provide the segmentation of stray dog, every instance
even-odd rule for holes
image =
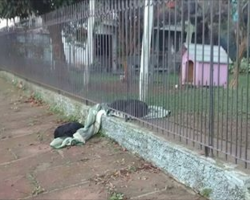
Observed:
[[[137,118],[140,118],[148,114],[149,109],[147,104],[141,101],[133,99],[128,99],[130,100],[117,100],[113,102],[110,104],[109,105],[110,108],[123,112]]]
[[[77,132],[77,130],[84,127],[85,126],[77,122],[69,122],[71,123],[67,123],[60,126],[55,129],[54,134],[54,138],[65,137],[73,137],[73,134]]]

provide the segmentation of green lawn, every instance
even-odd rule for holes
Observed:
[[[210,98],[210,88],[204,88],[185,87],[176,89],[175,86],[179,82],[178,75],[173,75],[160,74],[152,76],[153,80],[150,87],[147,103],[161,106],[172,110],[176,113],[184,112],[191,113],[209,113],[210,104],[213,103],[215,113],[234,115],[243,113],[246,114],[248,103],[248,99],[247,94],[250,88],[250,87],[247,87],[247,75],[240,75],[239,84],[239,88],[235,89],[216,87],[213,88],[213,98]],[[133,79],[133,83],[130,87],[130,91],[126,91],[126,83],[122,83],[124,88],[118,89],[122,85],[119,80],[119,75],[108,74],[104,73],[105,74],[91,74],[90,79],[91,85],[96,87],[95,91],[88,91],[88,98],[93,98],[97,100],[109,102],[115,99],[134,98],[139,98],[138,89],[133,92],[130,92],[135,88],[139,88],[138,76]],[[71,79],[80,90],[83,86],[83,76],[81,73],[71,72]],[[230,81],[232,77],[230,74]]]
[[[163,105],[168,108],[173,109],[177,112],[208,112],[211,103],[213,103],[214,111],[225,114],[226,113],[230,113],[230,115],[235,115],[238,110],[238,114],[242,113],[246,113],[247,110],[250,92],[250,87],[247,75],[240,75],[239,84],[239,89],[234,89],[218,87],[214,87],[212,97],[210,94],[211,91],[209,87],[205,88],[200,88],[186,87],[182,89],[173,89],[176,83],[178,85],[178,77],[171,77],[166,87],[166,92],[160,94],[156,94],[153,89],[150,91],[149,100],[150,103],[154,103],[159,105]],[[233,79],[231,75],[229,80]],[[250,81],[250,75],[249,78]]]

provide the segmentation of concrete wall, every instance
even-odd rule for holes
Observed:
[[[179,145],[174,144],[164,139],[157,136],[152,132],[133,124],[121,120],[116,118],[104,117],[102,122],[102,131],[109,137],[117,141],[121,145],[129,150],[138,154],[145,159],[151,162],[174,177],[178,181],[193,189],[197,192],[206,194],[211,200],[241,200],[250,199],[250,177],[249,175],[231,168],[227,168],[225,164],[219,164],[213,159],[204,157]],[[0,77],[3,77],[9,81],[16,82],[22,81],[25,87],[39,94],[42,99],[49,104],[56,107],[65,113],[65,115],[77,115],[78,117],[83,119],[87,115],[88,107],[82,103],[28,82],[13,75],[5,72],[0,72]]]

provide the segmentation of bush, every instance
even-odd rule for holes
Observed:
[[[243,58],[240,64],[240,68],[239,73],[243,74],[250,73],[250,64],[247,59],[248,58]],[[235,62],[231,64],[229,66],[229,73],[233,73]]]

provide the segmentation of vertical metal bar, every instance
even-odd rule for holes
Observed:
[[[228,152],[228,140],[229,134],[228,136],[229,126],[228,128],[229,124],[229,77],[228,75],[227,82],[227,94],[226,111],[227,109],[226,114],[226,122],[227,120],[226,127],[226,152],[227,154]],[[230,34],[229,35],[230,31],[230,8],[229,10],[230,4],[230,0],[227,1],[228,6],[227,15],[228,16],[227,23],[227,49],[229,53],[230,51],[229,49]],[[229,56],[227,59],[227,66],[229,66]],[[226,161],[228,158],[228,157],[226,153],[225,155]]]
[[[234,120],[234,107],[235,93],[234,89],[231,89],[231,110],[230,114],[231,112],[230,123],[230,137],[229,141],[230,145],[230,155],[232,155],[233,151],[233,132],[234,124],[233,126]],[[236,56],[237,58],[237,53]],[[237,50],[237,47],[236,48]]]
[[[240,134],[239,149],[239,159],[242,159],[242,150],[243,134],[243,119],[244,113],[243,115],[244,111],[243,107],[244,101],[244,87],[241,87],[241,93],[240,98],[241,96],[240,109],[240,118],[241,116],[240,121]],[[247,144],[247,141],[246,142]]]
[[[147,92],[147,100],[151,99],[149,98],[150,92],[150,87],[148,87],[152,85],[150,83],[152,79],[152,75],[153,71],[152,73],[151,57],[152,53],[151,55],[151,48],[152,42],[148,42],[148,44],[146,45],[148,45],[147,49],[149,50],[149,55],[148,66],[149,64],[148,69],[148,71],[146,75],[147,79],[146,78],[146,83],[144,84],[147,84],[148,91]],[[151,38],[147,38],[152,41],[152,39],[153,35],[148,33],[153,30],[153,26],[151,30],[149,27],[150,26],[147,26],[147,30],[145,31],[149,32],[146,34],[150,35]],[[148,0],[147,6],[149,6],[146,9],[150,10],[151,2],[152,1]],[[150,19],[151,21],[150,17],[152,17],[148,15],[147,22],[148,20],[148,24],[150,24]],[[150,127],[153,128],[153,126]]]
[[[157,20],[156,24],[157,22],[156,28],[157,26],[156,39],[156,56],[157,60],[156,64],[158,69],[160,66],[159,67],[160,61],[159,63],[160,57],[160,48],[159,50],[160,46],[159,47],[160,43],[159,41],[160,37],[160,22],[159,18],[160,14],[160,3],[161,2],[157,1],[156,10],[155,8],[157,16],[156,14]],[[157,74],[157,84],[161,84],[163,87],[162,78],[163,80],[164,71],[163,69],[161,76],[161,81],[159,77],[159,71]],[[158,96],[155,98],[159,97],[158,98],[157,102],[163,106],[165,105],[162,102],[162,95],[159,99],[160,93],[159,95],[159,91],[156,92],[158,93],[154,96]],[[157,126],[161,126],[161,127],[163,126],[165,130],[164,123],[163,124],[161,123],[157,120]],[[165,95],[164,93],[163,95]],[[155,32],[155,29],[154,30]]]
[[[127,56],[128,68],[129,76],[128,74],[129,80],[128,78],[129,94],[129,99],[134,99],[133,95],[132,94],[132,88],[131,86],[133,78],[132,65],[131,61],[130,61],[132,57],[133,53],[133,46],[136,45],[132,42],[133,34],[133,19],[134,21],[133,14],[134,8],[132,4],[134,2],[130,1],[128,7],[128,30],[127,28],[128,36],[128,52]]]
[[[190,83],[189,80],[188,81],[187,80],[188,84],[185,88],[186,90],[186,103],[185,107],[186,123],[185,125],[186,129],[186,144],[190,143],[189,142],[190,125],[189,127],[190,120],[189,118],[190,108],[189,103],[190,99],[189,94],[190,94],[190,90],[192,90],[193,84],[193,82]],[[189,74],[189,64],[190,54],[189,49],[191,44],[190,44],[192,40],[192,35],[190,29],[191,22],[190,19],[190,0],[187,1],[188,16],[187,19],[188,17],[187,31],[188,37],[185,38],[188,38],[188,42],[186,39],[187,53],[187,57],[188,59],[186,63],[188,63],[188,68],[186,64],[186,78],[188,79]]]
[[[109,58],[109,48],[108,50],[109,44],[108,46],[109,42],[109,33],[106,33],[104,40],[105,55],[106,59],[105,57],[105,62],[107,69],[106,76],[104,76],[104,83],[106,87],[105,90],[107,95],[102,95],[103,99],[102,97],[102,102],[106,102],[110,95],[110,87],[109,89],[110,81],[110,73],[111,75],[110,71]],[[104,10],[105,14],[104,21],[105,19],[105,21],[109,19],[109,13],[108,15],[109,11],[108,1],[105,1],[105,7],[104,5],[105,11]],[[101,104],[100,100],[99,101]]]
[[[138,44],[137,48],[138,48],[137,52],[137,56],[138,70],[139,70],[138,72],[140,73],[140,68],[143,66],[140,66],[140,58],[142,53],[141,50],[142,45],[141,42],[141,11],[142,7],[141,6],[141,2],[139,2],[138,5],[138,14],[137,18],[138,22],[137,21],[138,31],[137,35],[138,39]],[[139,79],[137,74],[136,77],[136,84],[138,80]],[[139,81],[138,84],[139,86]],[[143,25],[143,22],[142,23]],[[139,94],[139,91],[138,92]]]
[[[142,28],[141,28],[144,23],[144,18],[142,17],[141,16],[143,12],[141,11],[146,8],[142,4],[141,0],[139,3],[138,10],[139,8],[138,17],[138,42],[139,40],[138,45],[138,53],[137,51],[138,59],[138,74],[140,73],[141,67],[142,67],[140,63],[141,63],[140,60],[142,53],[142,35],[141,37],[142,33],[141,32]],[[137,77],[138,83],[140,82],[139,77]],[[144,127],[144,122],[142,124]]]
[[[236,139],[235,156],[235,162],[237,165],[238,159],[237,161],[238,151],[238,142],[239,138],[237,137],[239,137],[238,128],[238,114],[239,116],[238,109],[239,93],[239,89],[238,91],[239,85],[239,80],[237,80],[236,95]],[[240,19],[238,19],[237,26],[237,55],[238,58],[236,59],[237,61],[237,66],[239,66],[240,65],[239,58],[240,57],[239,52],[239,36],[240,26],[239,28]],[[241,15],[240,8],[240,4],[241,4],[238,0],[237,2],[237,12],[240,16]],[[233,143],[232,141],[231,145]]]
[[[115,33],[116,35],[116,64],[117,72],[118,72],[117,74],[119,78],[118,81],[121,82],[121,75],[123,75],[119,73],[121,72],[120,70],[121,62],[120,51],[121,53],[120,48],[121,50],[120,43],[121,43],[120,28],[121,18],[119,1],[114,0],[116,1],[114,1],[115,7],[115,12],[117,15],[117,23],[116,23],[117,25]],[[118,99],[117,98],[117,88],[118,87],[114,86],[115,93],[114,94],[114,100]],[[119,83],[117,83],[119,84],[121,84]]]
[[[106,87],[105,76],[107,76],[107,72],[105,58],[106,53],[105,48],[105,34],[98,33],[98,37],[100,41],[100,51],[102,70],[101,68],[102,73],[97,75],[99,76],[97,77],[101,76],[100,77],[101,82],[100,82],[96,80],[98,85],[100,85],[100,86],[102,93],[100,93],[98,99],[96,99],[98,102],[100,98],[103,102],[103,96],[106,92],[105,93]],[[105,20],[105,0],[102,0],[100,4],[101,8],[101,22],[104,22]]]
[[[56,73],[60,73],[58,75],[58,83],[57,87],[60,89],[62,89],[61,87],[62,73],[61,71],[63,70],[58,68],[62,68],[62,67],[59,62],[60,62],[61,58],[61,53],[59,49],[59,55],[58,57],[60,58],[56,58],[55,63]],[[55,12],[56,16],[56,30],[52,30],[55,31],[56,31],[60,28],[59,15],[58,17],[59,13],[57,9]],[[58,47],[59,47],[59,44],[57,43],[58,44],[54,44]]]
[[[123,59],[123,53],[124,49],[123,48],[124,44],[123,27],[123,20],[124,16],[122,8],[122,3],[123,3],[122,1],[118,1],[119,17],[119,28],[118,33],[120,37],[119,38],[119,59],[121,67],[122,72],[122,76],[123,74],[125,75]],[[117,93],[117,99],[119,94],[118,95],[118,90]],[[124,98],[124,96],[121,97]],[[124,92],[126,91],[121,91]]]
[[[217,156],[219,155],[219,151],[218,151],[220,148],[219,143],[219,139],[220,139],[222,140],[223,136],[223,132],[220,138],[220,86],[220,78],[221,62],[220,64],[221,58],[220,60],[221,53],[220,49],[221,49],[220,41],[221,33],[221,0],[218,1],[219,5],[219,12],[218,35],[218,60],[217,79],[217,91],[218,89],[217,96],[217,121],[216,142]],[[223,128],[223,121],[221,121],[221,125]],[[224,114],[222,113],[221,113],[222,116]],[[223,106],[223,103],[222,104]]]
[[[137,69],[137,63],[135,57],[136,59],[137,50],[139,42],[139,38],[137,38],[137,32],[139,32],[140,27],[138,25],[138,21],[140,20],[140,16],[138,16],[139,11],[138,6],[139,8],[139,1],[135,1],[134,4],[135,7],[133,11],[133,40],[135,44],[134,45],[133,53],[132,55],[134,64],[133,65],[132,71],[133,77],[132,76],[131,86],[133,93],[134,99],[138,99],[139,97],[139,91],[137,91],[137,86],[139,86],[139,84],[137,84],[137,77],[136,73]]]
[[[100,102],[98,101],[102,98],[102,94],[101,92],[97,95],[89,88],[91,87],[90,84],[92,85],[92,80],[94,81],[93,85],[94,85],[98,86],[96,87],[102,90],[99,91],[103,91],[101,87],[100,86],[99,78],[99,74],[97,74],[98,78],[92,78],[91,71],[92,65],[94,60],[92,58],[94,52],[93,45],[95,46],[95,34],[94,36],[92,32],[96,29],[92,28],[90,29],[94,30],[90,32],[89,30],[91,26],[87,25],[88,29],[86,33],[86,40],[87,38],[86,44],[89,49],[91,49],[91,52],[88,52],[89,50],[85,48],[85,53],[83,54],[85,57],[86,63],[85,70],[85,74],[84,78],[88,80],[83,81],[88,85],[85,86],[86,94],[87,98],[88,97],[90,93],[92,97],[95,102]],[[99,11],[100,16],[102,14],[102,10],[100,9],[100,5],[98,6],[98,2],[91,2],[92,0],[90,2],[86,1],[84,8],[88,10],[88,11],[85,16],[85,21],[92,24],[93,17],[95,17],[96,16],[94,12],[94,11],[96,7]],[[100,77],[101,82],[103,82],[102,77]],[[92,38],[93,41],[92,41],[88,38]],[[101,0],[99,3],[100,4],[102,4]],[[104,65],[99,66],[102,68],[103,66]],[[94,5],[90,5],[93,3],[94,3]],[[100,28],[98,25],[97,28]],[[98,19],[102,19],[101,17]],[[100,63],[103,64],[103,63],[104,62]]]
[[[128,5],[129,1],[128,3],[126,0],[124,9],[125,15],[124,28],[125,40],[125,45],[124,58],[127,72],[126,70],[126,74],[127,76],[126,85],[126,98],[128,101],[129,97],[129,83],[130,79],[129,74],[128,55],[128,45],[129,47],[128,41],[129,37],[128,39],[128,34],[129,30],[128,32],[129,26],[128,28],[129,22],[128,24],[129,20],[128,21],[129,14]]]
[[[196,1],[195,4],[195,34],[194,43],[195,47],[194,64],[194,70],[193,74],[194,80],[193,99],[193,125],[192,130],[193,128],[193,134],[192,141],[193,139],[193,147],[195,146],[195,142],[194,141],[196,140],[195,135],[196,137],[196,115],[200,113],[197,112],[198,105],[197,107],[197,99],[200,97],[197,94],[197,80],[195,79],[199,78],[197,76],[197,67],[199,66],[196,66],[197,60],[197,24],[198,6]]]
[[[86,34],[86,30],[84,26],[85,20],[86,22],[86,16],[85,18],[84,14],[86,7],[86,2],[81,2],[80,5],[79,16],[80,14],[80,20],[81,36],[81,40],[86,47],[86,38],[87,38]],[[81,53],[79,57],[79,58],[81,65],[80,69],[81,71],[80,75],[81,75],[79,79],[80,79],[79,87],[81,88],[83,83],[84,83],[84,73],[85,69],[84,56],[84,48],[82,48]],[[86,90],[82,91],[80,91],[80,95],[81,95],[86,98],[88,97],[88,91]],[[91,83],[91,76],[90,78],[90,85]]]
[[[170,90],[171,74],[172,73],[171,71],[172,69],[171,70],[170,66],[172,67],[172,52],[171,54],[172,44],[171,28],[172,22],[172,13],[170,9],[168,11],[168,27],[167,38],[168,36],[167,45],[167,61],[168,59],[167,66],[167,78],[166,90],[168,95]],[[170,102],[172,101],[168,98],[166,98],[166,103],[167,107],[170,107]],[[168,126],[170,126],[168,129],[170,129],[172,132],[172,128],[171,126],[169,122],[169,117],[167,120]],[[168,131],[168,135],[169,137],[169,133]]]
[[[250,80],[249,76],[249,72],[247,73],[247,77],[246,94],[246,134],[245,132],[246,136],[245,141],[246,141],[245,146],[245,157],[244,157],[246,161],[245,164],[245,168],[249,167],[248,166],[248,162],[247,164],[248,158],[248,130],[249,124],[248,126],[249,120],[249,84]],[[249,37],[250,31],[250,27],[249,22],[247,25],[247,63],[249,63],[249,41],[250,43]],[[247,3],[248,3],[247,8],[247,21],[248,23],[250,20],[250,0],[248,0]]]
[[[204,79],[204,75],[205,75],[204,71],[205,49],[205,40],[206,42],[205,33],[206,29],[205,24],[206,23],[205,20],[205,1],[203,1],[202,4],[202,22],[203,20],[202,27],[202,79],[201,83],[203,88],[202,91],[202,98],[203,100],[205,96],[205,101],[202,101],[201,105],[201,109],[203,110],[202,114],[201,127],[201,138],[200,142],[206,145],[207,143],[207,125],[206,127],[207,121],[207,97],[207,93],[205,88],[205,95],[204,92],[204,86],[207,86],[207,84]],[[204,121],[203,123],[203,119],[204,117]],[[200,146],[201,148],[203,147],[201,146]],[[203,129],[204,127],[204,131]],[[204,135],[204,139],[203,137]],[[206,156],[208,156],[207,154]]]
[[[183,112],[181,112],[181,108],[182,108],[184,103],[183,98],[183,86],[182,82],[183,78],[183,63],[181,62],[179,79],[180,89],[180,98],[179,96],[180,101],[179,102],[180,106],[178,114],[179,114],[179,118],[180,118],[178,123],[179,129],[179,141],[181,142],[184,135],[183,120]],[[184,12],[184,0],[181,0],[181,19],[181,41],[180,41],[182,46],[181,47],[181,58],[183,55],[183,44],[185,33],[185,29]],[[182,133],[183,131],[183,135]]]
[[[125,43],[124,28],[125,24],[124,20],[125,22],[124,18],[125,20],[124,7],[124,1],[121,1],[121,25],[120,29],[121,35],[121,58],[123,70],[124,75],[124,79],[126,75],[124,59],[125,45],[126,45]],[[124,91],[126,95],[126,93],[128,91]],[[127,89],[126,87],[125,90]],[[127,100],[127,97],[126,98]]]
[[[156,103],[158,104],[158,102],[155,101],[157,100],[156,95],[156,87],[157,87],[155,83],[155,77],[159,77],[154,75],[157,74],[157,68],[155,71],[155,38],[155,23],[155,17],[153,17],[153,23],[151,39],[152,41],[149,47],[150,51],[149,67],[149,71],[150,75],[149,82],[148,102],[150,102],[150,104],[156,105]],[[151,5],[149,1],[149,6],[153,6],[154,8],[154,0]],[[152,129],[154,128],[153,125],[152,125]],[[154,121],[152,124],[154,124],[155,126]],[[158,118],[158,113],[157,116]]]
[[[177,6],[175,1],[174,12],[174,22],[175,26],[174,35],[174,68],[174,72],[173,76],[174,76],[173,80],[173,84],[171,86],[172,91],[175,88],[176,84],[177,67],[176,63],[178,58],[178,64],[179,62],[179,55],[176,59],[176,53],[179,52],[180,52],[180,45],[181,44],[177,43]],[[174,117],[174,123],[171,122],[171,126],[173,123],[173,132],[177,134],[178,132],[176,131],[178,131],[176,127],[176,122],[178,118],[176,114],[177,112],[177,110],[179,99],[175,93],[174,94],[172,98],[174,98],[173,112],[175,113],[173,117]],[[174,133],[173,137],[175,138],[176,135]],[[179,46],[176,45],[178,44]],[[171,101],[173,101],[172,99]]]
[[[162,28],[162,51],[161,53],[163,58],[162,61],[162,66],[166,67],[164,66],[166,66],[165,51],[165,35],[166,19],[166,9],[165,9],[161,12],[163,12],[161,16],[163,16],[162,25],[163,23]],[[166,83],[167,79],[166,81],[165,76],[163,80],[163,86],[165,92],[166,90]],[[163,95],[162,100],[162,104],[165,105],[166,103],[166,98],[168,98],[164,96],[166,95]],[[166,4],[166,1],[164,0],[163,2],[163,6],[167,5]],[[166,127],[166,123],[165,121],[163,126]],[[168,72],[167,73],[168,75]]]
[[[110,18],[111,18],[112,29],[110,45],[111,45],[111,51],[110,49],[111,57],[111,68],[113,76],[112,77],[112,96],[111,98],[107,100],[107,102],[115,100],[114,99],[114,93],[115,89],[114,88],[116,84],[116,72],[115,67],[117,67],[115,62],[116,56],[114,52],[117,49],[114,49],[114,44],[116,46],[114,43],[114,41],[118,41],[114,38],[116,38],[116,30],[117,32],[116,25],[114,23],[116,19],[115,15],[116,15],[114,0],[111,0],[111,13],[112,13]]]
[[[85,31],[86,33],[86,31],[83,25],[85,21],[84,11],[86,6],[86,2],[81,2],[80,4],[80,8],[79,12],[80,20],[81,38],[83,45],[87,44],[86,43],[85,39],[86,37]],[[84,55],[84,49],[82,49],[79,58],[81,64],[80,71],[80,76],[79,80],[80,80],[79,86],[80,88],[83,87],[84,79],[84,75],[85,65],[83,57]],[[82,91],[81,90],[79,95],[80,95],[85,98],[87,97],[86,90]],[[72,57],[72,54],[70,54],[70,57]],[[91,79],[90,80],[91,82]]]
[[[224,133],[224,108],[225,104],[224,106],[225,96],[225,88],[223,88],[222,91],[222,98],[221,96],[222,100],[222,104],[221,107],[222,105],[221,112],[222,113],[221,116],[222,114],[221,121],[221,131],[220,146],[220,150],[223,151],[224,151],[224,140],[225,142]]]
[[[210,83],[209,85],[210,89],[209,112],[209,144],[210,148],[213,148],[214,146],[213,142],[214,136],[214,85],[213,87],[214,79],[214,66],[213,68],[214,60],[214,55],[213,34],[213,17],[214,1],[212,0],[210,5],[211,11],[210,15],[211,19],[211,24],[212,24],[211,28],[210,45],[211,46],[210,51]],[[213,156],[213,150],[211,150],[211,156]]]

